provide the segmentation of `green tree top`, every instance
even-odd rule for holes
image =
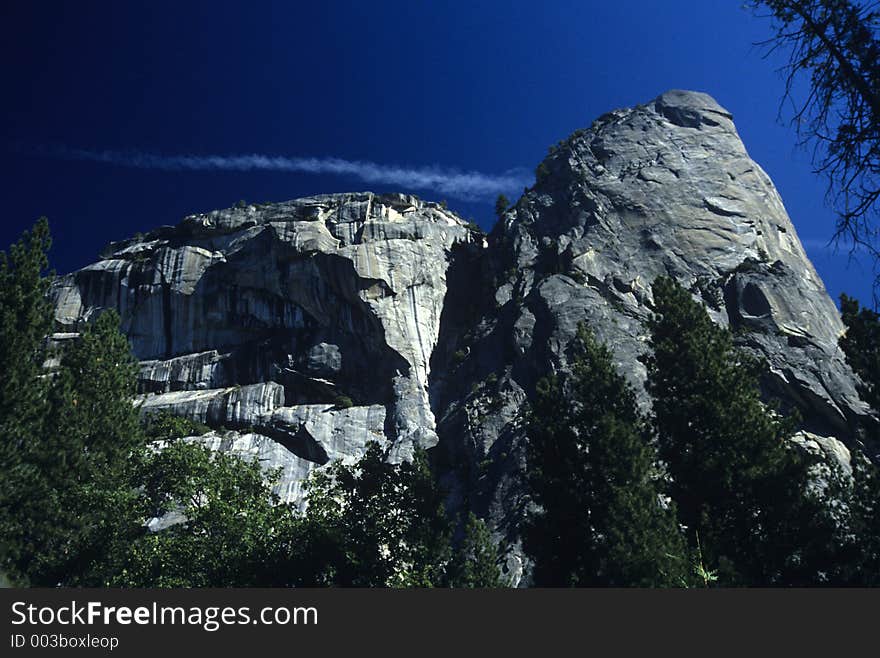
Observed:
[[[808,563],[805,556],[817,554],[816,542],[829,541],[830,526],[819,501],[810,493],[809,458],[790,443],[794,425],[763,404],[759,384],[760,363],[734,347],[731,332],[715,324],[688,291],[669,278],[661,277],[652,285],[656,315],[649,323],[651,353],[647,356],[648,390],[653,397],[653,418],[660,456],[667,465],[672,480],[670,491],[694,550],[698,540],[708,569],[718,572],[720,585],[757,585],[809,583],[829,564]]]
[[[46,483],[38,467],[43,454],[41,446],[48,409],[49,379],[43,377],[43,364],[47,355],[46,336],[52,330],[53,314],[47,296],[50,280],[45,274],[48,267],[47,253],[51,244],[47,219],[42,218],[6,252],[0,252],[0,382],[0,517],[0,571],[15,581],[25,581],[24,573],[33,556],[37,530],[28,520],[43,518],[48,495]]]
[[[250,587],[283,585],[290,576],[283,571],[284,557],[295,548],[296,520],[291,506],[281,504],[272,489],[280,474],[276,471],[264,473],[258,461],[241,459],[232,455],[213,451],[196,443],[173,439],[170,445],[145,457],[138,475],[144,491],[136,503],[139,527],[153,519],[170,519],[170,526],[155,532],[142,532],[137,539],[119,547],[117,553],[108,560],[110,567],[107,585],[127,587]]]
[[[46,355],[46,337],[51,331],[53,323],[53,311],[47,296],[51,278],[46,275],[48,264],[47,252],[52,245],[47,218],[40,218],[31,231],[26,231],[18,241],[10,247],[9,253],[0,252],[0,372],[4,373],[0,381],[0,433],[8,450],[39,432],[45,414],[43,406],[48,383],[45,379],[39,378]]]
[[[530,520],[525,535],[525,548],[535,561],[534,580],[537,586],[674,586],[686,580],[685,550],[675,522],[674,509],[661,505],[662,488],[655,465],[655,454],[645,434],[645,426],[638,411],[633,390],[614,368],[611,354],[582,323],[571,349],[572,375],[561,381],[555,375],[540,381],[528,420],[529,485],[539,510]]]

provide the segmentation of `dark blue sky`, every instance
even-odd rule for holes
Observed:
[[[248,201],[282,200],[322,192],[401,189],[399,185],[366,183],[351,176],[284,172],[161,171],[34,155],[32,148],[105,150],[173,155],[260,154],[357,160],[414,168],[435,167],[499,174],[517,167],[532,171],[552,144],[612,108],[645,102],[671,87],[707,91],[732,112],[749,152],[771,175],[816,266],[834,298],[842,291],[870,300],[870,263],[854,263],[822,247],[832,233],[834,214],[824,203],[824,181],[812,174],[808,154],[796,148],[794,130],[776,120],[782,82],[777,72],[781,58],[764,59],[756,42],[770,37],[769,23],[754,17],[735,0],[576,0],[536,2],[213,2],[6,2],[0,9],[2,80],[0,175],[4,210],[0,245],[5,246],[40,215],[48,215],[56,239],[52,264],[62,273],[90,262],[106,242],[177,221],[185,215]],[[492,221],[492,203],[448,199],[450,207],[488,227]],[[440,192],[411,189],[424,198],[442,199]]]

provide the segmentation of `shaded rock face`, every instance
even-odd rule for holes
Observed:
[[[519,545],[520,526],[527,508],[522,412],[537,380],[549,371],[567,371],[566,348],[584,319],[612,349],[618,366],[636,388],[646,410],[644,355],[653,280],[659,275],[672,275],[705,303],[715,321],[733,328],[740,345],[767,360],[766,394],[802,415],[799,443],[846,461],[858,425],[871,419],[836,342],[844,326],[805,253],[772,182],[746,152],[729,113],[704,93],[671,91],[645,105],[611,112],[559,144],[537,169],[537,181],[501,219],[486,241],[443,207],[404,195],[340,194],[198,214],[139,238],[110,246],[100,261],[60,280],[53,290],[60,338],[70,334],[101,309],[117,308],[142,364],[140,380],[145,411],[164,409],[205,422],[216,430],[200,440],[214,447],[282,466],[281,498],[301,503],[303,478],[333,459],[357,460],[371,439],[388,444],[390,459],[407,459],[414,445],[431,447],[453,510],[472,509],[487,519],[506,547],[510,583],[527,582],[529,568]]]
[[[429,360],[437,341],[451,251],[483,248],[483,238],[438,204],[423,202],[411,196],[363,193],[313,197],[285,203],[229,209],[185,218],[177,227],[162,227],[143,237],[111,245],[98,262],[59,280],[53,291],[60,336],[73,331],[103,309],[116,308],[141,364],[140,380],[144,412],[167,410],[214,426],[279,443],[267,465],[285,467],[280,492],[287,501],[301,496],[297,481],[304,472],[301,460],[320,466],[335,458],[360,458],[369,439],[392,442],[392,459],[409,458],[414,445],[430,447],[438,442],[428,395]]]

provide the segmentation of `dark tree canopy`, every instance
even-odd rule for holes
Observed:
[[[849,521],[850,529],[847,545],[848,554],[844,562],[844,580],[847,584],[880,587],[880,470],[868,456],[878,459],[877,450],[880,445],[880,430],[876,421],[866,426],[863,438],[867,446],[867,456],[857,449],[852,451],[853,476],[852,480]],[[873,311],[860,307],[857,300],[841,295],[842,320],[846,326],[846,331],[839,342],[846,356],[847,361],[862,381],[860,396],[870,405],[876,416],[880,416],[880,315]]]
[[[852,477],[848,493],[847,533],[842,544],[843,556],[838,570],[843,584],[867,587],[880,587],[880,469],[857,450],[852,453]]]
[[[670,278],[660,277],[653,286],[656,316],[649,322],[651,354],[647,357],[648,389],[654,400],[654,422],[661,457],[668,466],[672,481],[671,492],[694,551],[698,546],[709,568],[717,572],[720,584],[732,586],[786,584],[807,584],[820,581],[822,572],[829,570],[836,526],[827,516],[824,504],[810,486],[810,468],[814,461],[792,446],[792,424],[762,403],[758,377],[761,364],[734,347],[730,331],[715,324],[691,294]]]
[[[840,340],[840,345],[846,356],[846,360],[862,381],[860,396],[875,410],[880,411],[880,315],[870,309],[860,308],[858,301],[843,294],[841,300],[842,319],[847,328]]]
[[[534,513],[525,531],[524,546],[534,561],[534,583],[540,586],[677,586],[684,583],[687,570],[685,551],[675,520],[674,508],[663,507],[654,451],[646,437],[644,421],[638,413],[634,391],[616,371],[609,350],[597,342],[585,325],[581,325],[571,349],[572,375],[561,381],[554,375],[539,382],[528,420],[529,486],[539,510]]]
[[[0,487],[0,567],[12,581],[32,585],[83,584],[109,551],[133,514],[133,488],[125,483],[130,467],[130,456],[143,445],[137,411],[130,401],[135,389],[135,364],[127,339],[118,332],[118,318],[114,312],[103,313],[92,325],[83,327],[80,337],[59,352],[49,349],[47,340],[54,322],[53,309],[47,295],[51,279],[45,275],[50,238],[47,220],[42,219],[0,258],[0,365],[4,373],[0,391],[0,434],[3,477]]]
[[[510,202],[506,196],[501,194],[496,198],[495,209],[495,214],[499,219],[510,206]]]
[[[466,588],[495,588],[503,585],[498,564],[499,560],[497,547],[485,522],[472,513],[468,514],[464,529],[464,535],[447,568],[446,583],[449,587]]]
[[[42,454],[41,468],[54,494],[58,507],[53,522],[53,532],[47,536],[40,557],[47,564],[41,579],[70,584],[86,584],[116,542],[125,543],[132,534],[135,515],[136,484],[132,480],[135,459],[145,447],[146,440],[140,426],[138,409],[131,403],[136,387],[137,364],[126,336],[119,331],[119,317],[115,311],[105,311],[90,325],[83,328],[78,339],[64,349],[60,356],[60,364],[53,376],[47,422],[40,442]]]
[[[44,490],[46,483],[38,463],[48,406],[49,380],[40,377],[47,353],[45,337],[51,330],[53,320],[50,306],[46,296],[50,280],[44,276],[48,265],[47,253],[51,244],[47,219],[42,218],[6,252],[0,252],[0,373],[0,462],[3,471],[0,480],[0,571],[13,580],[21,580],[23,571],[34,557],[34,548],[40,529],[22,521],[26,518],[40,519],[47,503],[44,496],[33,496],[34,492]]]
[[[443,584],[444,574],[451,555],[451,526],[442,506],[442,495],[431,472],[424,451],[417,451],[413,461],[394,464],[387,462],[379,443],[371,442],[363,458],[352,466],[337,462],[328,469],[314,475],[309,484],[303,550],[292,555],[293,564],[290,569],[301,585],[326,585],[380,587],[429,587]]]

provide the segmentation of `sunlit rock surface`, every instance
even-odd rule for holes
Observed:
[[[335,458],[358,458],[370,440],[392,443],[396,460],[411,456],[413,444],[431,448],[438,442],[428,394],[431,355],[438,337],[446,290],[446,273],[454,248],[481,249],[483,237],[441,206],[406,195],[361,193],[312,197],[284,203],[241,207],[188,217],[175,227],[162,227],[145,236],[110,245],[101,260],[60,280],[53,291],[60,337],[68,334],[105,308],[116,308],[141,364],[140,382],[143,412],[167,411],[222,429],[242,430],[262,447],[273,441],[284,447],[284,451],[260,451],[268,466],[285,466],[284,499],[296,500],[301,491],[294,481],[305,472],[299,461],[322,465]]]

